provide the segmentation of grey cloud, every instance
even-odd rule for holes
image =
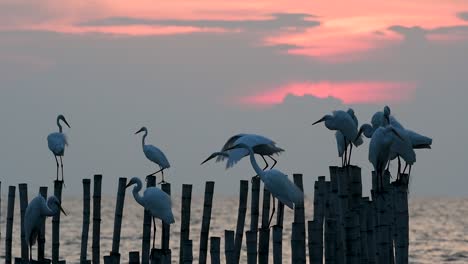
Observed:
[[[300,29],[319,26],[320,22],[316,20],[311,20],[316,17],[308,14],[294,13],[277,13],[272,14],[273,18],[264,20],[241,20],[237,21],[221,20],[189,20],[167,19],[145,19],[129,17],[112,17],[79,23],[78,26],[117,26],[140,25],[178,26],[210,27],[229,29],[263,30],[275,30],[283,28],[292,27]]]
[[[458,17],[463,20],[468,21],[468,12],[461,12],[457,14]]]

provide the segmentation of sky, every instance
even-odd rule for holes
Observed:
[[[81,195],[81,178],[103,173],[103,193],[115,195],[119,177],[145,176],[157,168],[144,157],[141,147],[141,135],[133,135],[142,125],[149,129],[147,142],[162,148],[173,166],[166,174],[178,194],[182,183],[193,183],[195,194],[202,194],[205,181],[216,180],[215,195],[236,195],[240,180],[250,178],[254,173],[247,159],[226,172],[222,163],[199,164],[212,152],[219,150],[229,137],[238,133],[258,133],[274,140],[287,151],[279,157],[277,168],[287,174],[303,173],[306,191],[309,195],[318,176],[328,174],[328,167],[339,164],[333,133],[322,126],[310,126],[314,121],[336,109],[354,108],[360,123],[370,122],[371,115],[389,104],[394,115],[404,126],[434,139],[432,150],[418,150],[410,190],[414,196],[466,196],[468,183],[466,175],[468,123],[465,118],[468,76],[468,1],[399,0],[315,1],[212,1],[84,0],[57,1],[0,0],[0,177],[4,195],[6,186],[26,182],[33,194],[41,185],[52,187],[55,176],[55,160],[47,148],[46,136],[57,129],[55,122],[57,114],[64,114],[72,127],[66,131],[70,144],[64,156],[66,195]],[[362,167],[364,194],[368,194],[372,167],[368,161],[368,141],[353,152],[353,163]]]

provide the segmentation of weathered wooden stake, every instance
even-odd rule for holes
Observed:
[[[269,236],[270,234],[268,224],[270,216],[270,193],[265,187],[264,190],[263,194],[262,215],[262,225],[260,231],[259,237],[258,254],[258,262],[259,264],[268,263],[269,247]]]
[[[245,219],[247,208],[248,186],[248,181],[244,180],[241,180],[240,182],[239,203],[237,223],[235,238],[234,250],[235,258],[235,263],[239,263],[240,256],[243,237],[245,221]]]
[[[185,264],[189,264],[193,263],[193,244],[192,240],[185,240],[183,246],[184,248],[183,253],[184,251],[183,259],[183,263]]]
[[[94,175],[93,196],[93,219],[92,242],[92,260],[93,264],[100,264],[100,234],[101,212],[101,191],[102,175]]]
[[[376,217],[376,213],[375,202],[373,201],[368,201],[367,204],[367,215],[366,219],[367,225],[367,242],[368,256],[369,264],[376,264],[377,262],[376,241],[377,243],[376,236],[376,223],[375,221]]]
[[[15,200],[15,195],[16,187],[14,186],[9,186],[8,197],[7,218],[6,230],[5,245],[5,263],[7,264],[11,264],[12,262],[12,235],[13,227]]]
[[[325,263],[328,264],[335,264],[336,262],[336,238],[337,240],[336,232],[337,228],[336,227],[337,222],[335,219],[327,218],[325,221]]]
[[[346,208],[347,202],[347,192],[343,193],[344,192],[343,188],[347,189],[342,183],[344,177],[341,176],[343,169],[340,167],[333,166],[329,167],[331,180],[332,198],[334,202],[336,225],[336,264],[342,264],[346,263],[346,254],[345,239],[344,216],[344,212]]]
[[[45,225],[45,221],[41,227],[41,229],[40,234],[37,241],[38,241],[38,244],[37,257],[39,261],[43,261],[45,257],[45,230],[46,232]],[[47,200],[47,195],[48,187],[44,186],[41,186],[39,190],[39,194],[45,199]]]
[[[83,264],[87,263],[87,257],[88,237],[90,221],[90,183],[91,183],[90,179],[84,179],[82,180],[83,190],[83,222],[82,227],[81,244],[80,259],[80,263]]]
[[[187,184],[183,184],[182,189],[182,196],[181,215],[181,219],[180,240],[180,244],[179,263],[183,263],[183,253],[184,241],[189,239],[190,233],[190,219],[191,207],[192,189],[192,185]]]
[[[360,245],[361,259],[361,263],[368,263],[369,261],[368,251],[367,226],[367,213],[368,207],[369,197],[363,197],[361,203],[360,212],[359,210],[360,231]]]
[[[280,226],[277,225],[273,226],[273,263],[275,264],[279,264],[283,263],[282,256],[282,238],[283,228]]]
[[[299,254],[298,259],[302,262],[294,262],[297,263],[303,263],[305,264],[306,260],[306,237],[305,222],[304,200],[294,205],[294,223],[296,223],[299,229],[299,234],[296,234],[300,236],[296,238],[300,240],[300,243],[298,244],[299,248],[296,249],[296,253]],[[294,182],[299,188],[302,192],[304,191],[303,184],[303,174],[293,174]]]
[[[361,260],[360,251],[360,225],[358,213],[354,211],[348,211],[346,214],[345,219],[346,241],[347,253],[346,257],[347,263],[352,264],[359,264]]]
[[[234,255],[234,240],[235,232],[231,230],[225,230],[225,263],[227,264],[231,264],[233,263]]]
[[[24,222],[25,221],[24,217],[25,213],[28,203],[28,196],[27,185],[28,184],[24,183],[19,184],[20,207],[20,213],[21,219],[20,224],[21,224],[20,228],[21,246],[21,258],[24,260],[28,260],[29,258],[28,248],[26,239],[25,235]]]
[[[208,240],[209,234],[209,230],[211,218],[212,204],[214,189],[215,182],[211,181],[206,182],[204,200],[203,217],[202,221],[200,238],[199,259],[199,264],[205,264],[207,259]]]
[[[308,221],[308,241],[309,259],[309,263],[311,264],[322,263],[323,255],[323,246],[321,242],[323,239],[323,227],[319,225],[321,224],[318,220],[314,220],[312,221]]]
[[[326,197],[325,180],[325,176],[319,176],[317,181],[315,181],[314,188],[314,208],[313,206],[314,214],[314,224],[309,224],[309,227],[317,228],[311,234],[309,230],[309,263],[323,263],[323,227],[325,215]],[[317,235],[317,238],[311,238],[310,235]],[[316,252],[311,252],[312,248]]]
[[[305,263],[306,261],[301,251],[303,241],[301,232],[303,227],[302,224],[293,222],[292,225],[291,246],[291,263]]]
[[[113,236],[112,245],[112,251],[110,252],[110,256],[114,264],[120,263],[120,256],[119,249],[121,233],[121,229],[123,213],[125,197],[125,189],[127,182],[127,178],[119,178],[116,204],[114,222]]]
[[[246,231],[246,235],[247,253],[247,263],[250,264],[256,264],[257,262],[257,231],[253,231],[249,230],[251,231]]]
[[[59,253],[60,241],[60,215],[62,214],[58,214],[52,217],[52,264],[56,264],[59,263],[59,259],[60,255]],[[62,193],[63,181],[54,180],[54,195],[61,203],[62,199]]]
[[[220,264],[220,237],[211,237],[210,240],[210,250],[211,260],[211,264]]]
[[[170,240],[170,224],[162,223],[161,247],[162,252],[162,256],[163,262],[161,263],[165,263],[170,264],[171,262],[171,252],[169,244]],[[161,189],[170,196],[171,194],[171,187],[170,183],[166,183],[162,184]]]
[[[139,251],[132,251],[134,252],[129,252],[129,264],[140,264],[140,260]]]
[[[396,234],[397,234],[395,242],[395,256],[396,264],[407,264],[409,255],[408,256],[409,236],[409,229],[408,196],[408,186],[409,176],[406,174],[402,174],[400,177],[400,181],[395,184],[395,191],[396,195],[395,200],[395,206],[396,210],[395,214],[396,218]]]
[[[142,244],[141,263],[144,264],[148,264],[149,262],[151,239],[152,218],[150,213],[148,210],[144,210],[143,229],[142,240]],[[147,176],[146,179],[147,184],[147,188],[150,187],[154,187],[156,184],[156,177],[154,176]]]
[[[259,208],[260,186],[260,180],[257,176],[251,179],[252,184],[251,191],[252,189],[251,202],[251,207],[250,211],[251,211],[250,233],[250,249],[248,246],[248,250],[250,253],[250,259],[255,259],[255,261],[250,263],[256,263],[257,257],[257,252],[258,230]],[[252,243],[255,241],[255,244]]]

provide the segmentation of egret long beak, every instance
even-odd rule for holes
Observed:
[[[125,189],[126,189],[132,185],[132,183],[128,183],[125,187]]]
[[[63,208],[62,207],[60,203],[59,206],[60,210],[66,217],[67,215]]]
[[[229,156],[229,154],[225,152],[215,152],[211,154],[208,158],[203,161],[200,165],[202,165],[208,161],[218,156],[223,156],[228,158]]]
[[[137,134],[143,131],[143,128],[141,129],[134,133]]]
[[[64,123],[70,128],[71,128],[71,127],[68,122],[67,122],[65,118],[63,118]]]
[[[361,126],[359,130],[355,140],[359,138],[359,136],[360,138],[363,133],[363,127]]]
[[[214,155],[213,154],[211,155],[203,161],[200,165],[202,165],[208,161],[214,158]]]
[[[319,120],[313,123],[312,125],[314,125],[324,121],[325,119],[325,117],[324,117]]]

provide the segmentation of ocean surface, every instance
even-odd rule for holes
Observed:
[[[410,263],[468,263],[468,198],[410,198]],[[82,199],[65,198],[62,204],[69,216],[63,216],[61,226],[61,239],[60,256],[69,263],[79,263],[82,222]],[[122,257],[122,263],[128,262],[128,251],[141,251],[141,241],[143,210],[129,194],[125,201],[120,250]],[[221,236],[221,256],[224,256],[224,230],[236,230],[238,198],[221,198],[215,195],[212,213],[210,236]],[[111,249],[115,203],[115,198],[109,197],[102,197],[101,248],[101,256],[108,254]],[[194,253],[194,264],[198,259],[199,237],[203,204],[203,199],[194,197],[192,201],[192,212],[190,236],[193,241]],[[178,263],[180,220],[180,199],[174,199],[174,211],[177,222],[171,226],[171,244],[173,263]],[[284,263],[290,263],[290,237],[293,211],[285,207],[285,227],[283,239],[283,253]],[[13,256],[20,256],[20,230],[19,205],[17,196],[15,211],[15,219],[13,235]],[[4,257],[4,241],[6,214],[6,197],[2,197],[0,256]],[[46,230],[46,257],[50,258],[51,246],[51,219],[48,219]],[[306,220],[312,219],[312,197],[306,197]],[[244,236],[241,263],[246,263],[245,234]],[[91,258],[91,224],[90,229],[88,247],[88,259]],[[157,246],[160,246],[160,221],[157,230]],[[245,231],[248,230],[250,212],[248,207]],[[37,256],[36,249],[33,247],[33,256]]]

